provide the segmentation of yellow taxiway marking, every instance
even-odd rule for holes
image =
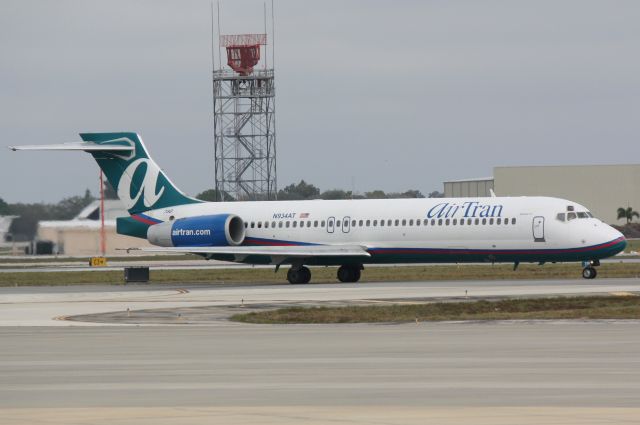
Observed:
[[[639,294],[630,292],[622,291],[619,291],[615,292],[609,292],[610,295],[623,297],[632,296],[639,296],[637,295]]]

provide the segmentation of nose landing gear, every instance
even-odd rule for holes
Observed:
[[[595,260],[591,261],[587,261],[583,262],[583,269],[582,274],[583,278],[588,279],[594,279],[597,275],[597,271],[595,267],[600,265],[600,264],[599,260]]]
[[[582,274],[583,278],[588,279],[594,279],[597,275],[597,271],[594,267],[588,266],[590,267],[585,267],[582,272]]]

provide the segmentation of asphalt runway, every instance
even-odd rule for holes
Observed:
[[[118,327],[80,328],[0,327],[0,424],[146,424],[169,423],[274,424],[359,423],[384,424],[465,423],[484,424],[551,423],[602,424],[637,423],[640,418],[640,335],[637,322],[613,322],[445,323],[441,324],[278,326],[245,325],[233,327],[190,326]]]
[[[541,424],[587,424],[640,423],[640,321],[526,321],[335,325],[248,325],[226,321],[229,312],[265,306],[403,302],[446,299],[480,298],[609,293],[640,293],[639,279],[597,279],[593,281],[578,280],[443,282],[287,285],[163,285],[0,288],[0,424],[304,424]],[[194,326],[173,316],[171,324],[154,312],[204,308],[219,312]],[[122,319],[127,308],[135,314],[150,315],[144,324],[108,323],[113,314]],[[103,322],[68,320],[73,315],[98,316]]]

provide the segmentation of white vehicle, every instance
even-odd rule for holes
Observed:
[[[42,146],[15,146],[12,150],[76,150],[88,152],[94,157],[131,215],[117,219],[118,233],[147,239],[159,248],[147,248],[152,251],[194,253],[206,258],[253,264],[291,265],[286,278],[291,283],[308,283],[312,275],[307,265],[338,265],[338,280],[344,282],[358,282],[364,264],[397,263],[420,263],[509,262],[516,266],[522,262],[582,262],[584,278],[594,279],[599,260],[623,251],[627,242],[621,233],[597,219],[583,206],[568,200],[546,197],[516,197],[310,201],[205,202],[186,196],[172,183],[149,156],[137,133],[81,133],[82,142]]]

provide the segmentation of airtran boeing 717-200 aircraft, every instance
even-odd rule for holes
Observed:
[[[621,233],[596,218],[583,206],[571,201],[548,197],[511,197],[310,201],[204,202],[186,195],[177,188],[150,157],[140,137],[136,133],[121,132],[117,133],[82,133],[82,142],[37,146],[14,146],[12,150],[36,150],[85,151],[93,156],[131,215],[117,219],[117,233],[146,239],[155,246],[148,251],[192,253],[211,259],[254,264],[290,265],[287,278],[291,284],[308,283],[312,277],[308,265],[339,265],[337,276],[341,282],[358,282],[364,264],[397,263],[461,263],[470,262],[513,263],[515,268],[520,262],[581,262],[583,278],[594,278],[599,260],[617,254],[625,248],[627,242]]]

